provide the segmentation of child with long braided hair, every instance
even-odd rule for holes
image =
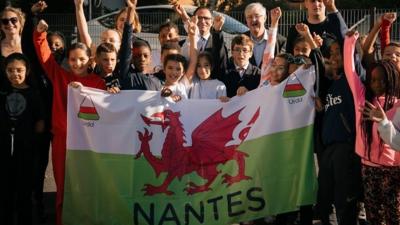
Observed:
[[[362,175],[365,194],[365,203],[367,215],[367,220],[372,224],[377,224],[396,225],[400,224],[400,152],[397,152],[384,143],[379,136],[377,124],[362,118],[362,109],[355,113],[356,119],[356,152],[362,159]],[[382,105],[383,110],[389,112],[396,109],[392,108],[400,96],[400,76],[395,64],[392,61],[384,60],[371,65],[368,69],[365,86],[361,81],[355,72],[354,59],[353,55],[356,41],[358,37],[358,33],[349,33],[345,40],[344,55],[345,73],[354,98],[354,104],[357,108],[365,105],[367,100],[376,106]]]

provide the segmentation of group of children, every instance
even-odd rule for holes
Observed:
[[[174,9],[184,22],[189,39],[181,47],[178,26],[169,22],[160,26],[159,38],[162,52],[153,51],[148,42],[135,36],[141,29],[135,9],[137,0],[126,0],[127,6],[118,13],[115,28],[104,31],[101,35],[100,45],[96,46],[89,35],[83,9],[83,0],[75,0],[76,17],[81,41],[66,48],[63,35],[58,32],[47,32],[48,24],[40,19],[33,33],[33,44],[37,54],[37,58],[53,88],[51,131],[53,136],[51,140],[53,167],[57,189],[56,212],[57,225],[63,224],[61,218],[65,176],[67,89],[69,85],[73,87],[85,86],[106,90],[111,93],[117,93],[122,90],[154,90],[176,102],[186,99],[218,99],[223,102],[259,87],[277,85],[294,73],[313,72],[317,75],[315,105],[318,112],[315,124],[315,142],[319,168],[319,185],[317,207],[322,223],[328,225],[331,214],[335,211],[338,224],[356,224],[360,201],[364,201],[368,220],[372,224],[400,224],[400,155],[399,151],[400,139],[397,129],[400,118],[397,113],[397,99],[400,95],[400,44],[390,41],[390,27],[397,17],[394,13],[386,13],[377,22],[362,47],[363,67],[359,58],[360,52],[355,52],[358,34],[354,32],[344,34],[339,29],[331,40],[314,33],[307,23],[299,23],[292,30],[298,35],[290,44],[291,52],[275,54],[278,24],[282,13],[278,7],[270,11],[271,22],[260,68],[250,63],[254,48],[254,41],[247,35],[238,35],[231,40],[231,58],[223,63],[226,51],[221,30],[224,23],[223,17],[215,16],[211,36],[213,44],[209,51],[201,39],[212,14],[208,8],[199,6],[191,19],[180,5],[175,4]],[[32,224],[32,218],[28,215],[31,209],[32,163],[36,136],[44,131],[44,106],[32,80],[30,61],[21,51],[5,55],[2,46],[3,61],[0,96],[0,118],[8,118],[0,126],[1,163],[3,174],[10,183],[2,188],[2,193],[11,193],[1,198],[1,224],[12,224],[16,216],[18,224]],[[1,12],[2,39],[14,29],[21,33],[24,21],[10,7]],[[329,19],[346,27],[332,1],[323,1],[330,10]],[[375,60],[373,45],[381,30],[382,60]],[[287,223],[287,214],[277,215],[277,221]],[[250,7],[264,7],[259,3],[252,3]],[[365,79],[359,79],[362,72],[366,74]],[[152,57],[158,57],[156,63],[152,63]],[[311,210],[313,206],[301,206]],[[43,6],[43,1],[39,1],[39,5]],[[214,65],[221,62],[226,65]],[[323,2],[306,0],[306,2]]]

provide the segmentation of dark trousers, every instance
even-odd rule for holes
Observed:
[[[318,180],[319,186],[317,198],[317,208],[323,225],[329,224],[350,225],[357,224],[358,212],[357,203],[362,193],[361,170],[361,162],[359,157],[355,154],[354,147],[354,143],[336,143],[325,148],[320,154],[319,171]],[[335,208],[337,222],[333,220],[331,215],[333,211],[333,204]]]
[[[50,146],[51,136],[50,132],[46,132],[46,133],[38,135],[38,136],[36,144],[36,148],[34,162],[34,175],[33,188],[34,200],[38,208],[39,207],[41,211],[42,210],[43,202],[43,190],[45,174],[49,159],[49,152]]]
[[[276,217],[275,225],[289,225],[294,224],[297,218],[297,213],[299,213],[299,217],[300,221],[299,220],[299,225],[312,225],[313,217],[313,206],[311,205],[304,205],[306,206],[301,206],[299,211],[291,212],[280,214],[279,213]]]
[[[11,158],[6,163],[5,169],[6,169],[2,175],[3,182],[2,187],[0,207],[1,211],[0,216],[0,224],[9,225],[32,225],[32,204],[31,199],[33,174],[32,172],[33,164],[31,163],[32,157],[31,158],[18,155]]]

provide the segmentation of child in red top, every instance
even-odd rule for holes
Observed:
[[[53,88],[52,123],[52,131],[53,135],[52,146],[52,159],[54,176],[57,188],[56,207],[56,219],[57,225],[61,225],[61,217],[64,187],[65,164],[66,148],[67,98],[67,91],[68,85],[72,82],[79,82],[85,86],[101,89],[105,89],[105,83],[102,78],[94,74],[89,74],[87,72],[90,53],[90,49],[85,45],[81,43],[72,44],[67,54],[68,62],[71,72],[66,71],[56,63],[54,56],[52,55],[46,38],[48,26],[45,21],[41,20],[33,34],[34,43],[38,58],[46,74],[53,84]]]

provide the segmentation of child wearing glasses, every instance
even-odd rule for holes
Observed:
[[[227,71],[218,78],[225,84],[227,92],[227,97],[240,96],[244,94],[248,91],[252,90],[258,87],[260,81],[260,77],[261,71],[257,66],[252,65],[249,61],[252,55],[253,51],[253,43],[251,39],[247,36],[242,34],[234,37],[231,42],[232,60],[229,62]]]

